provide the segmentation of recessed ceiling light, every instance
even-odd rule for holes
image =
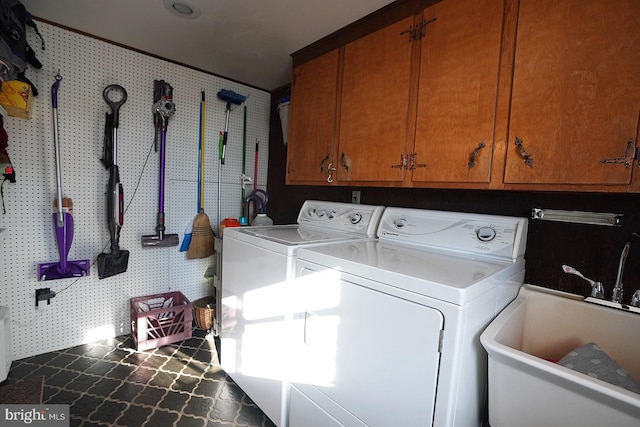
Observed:
[[[185,0],[164,0],[164,5],[167,10],[173,14],[184,18],[193,19],[198,18],[201,14],[200,9],[189,2]]]

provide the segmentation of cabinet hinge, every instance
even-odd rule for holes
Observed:
[[[422,39],[425,35],[425,27],[429,24],[435,21],[438,18],[433,18],[426,21],[424,20],[415,26],[410,26],[408,29],[401,32],[400,35],[404,35],[409,34],[409,42]]]
[[[441,353],[442,353],[443,342],[444,338],[444,330],[440,330],[438,348],[438,352]]]
[[[604,159],[600,160],[600,163],[605,164],[624,164],[625,168],[630,168],[634,160],[638,160],[640,156],[639,148],[634,147],[634,140],[630,138],[627,142],[627,146],[625,152],[625,156],[623,157]]]
[[[428,20],[424,20],[417,25],[415,30],[416,32],[414,36],[414,40],[419,40],[425,37],[426,33],[425,29],[427,25],[428,25],[434,22],[438,18],[433,18]]]
[[[409,28],[401,32],[400,33],[401,36],[408,34],[409,36],[409,42],[415,40],[416,30],[417,29],[412,26],[409,27]]]
[[[400,156],[400,163],[395,165],[391,165],[391,168],[407,169],[408,157],[409,156],[405,157],[404,154],[402,154]]]
[[[415,170],[416,168],[427,167],[427,164],[417,164],[416,161],[417,153],[411,153],[409,156],[409,170]]]

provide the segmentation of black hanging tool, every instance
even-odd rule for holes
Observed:
[[[107,193],[107,222],[110,235],[111,252],[99,254],[97,258],[99,279],[101,279],[125,272],[128,267],[129,251],[122,250],[119,245],[120,232],[123,225],[124,215],[124,200],[123,187],[120,181],[119,170],[117,163],[117,131],[119,124],[119,109],[125,102],[127,98],[126,90],[118,85],[109,85],[104,90],[103,97],[111,109],[111,113],[106,114],[105,132],[102,163],[109,171],[109,179]]]

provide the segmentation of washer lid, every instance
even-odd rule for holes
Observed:
[[[347,273],[419,294],[460,305],[465,304],[500,283],[511,278],[515,271],[524,270],[524,260],[510,261],[451,252],[420,248],[412,246],[385,242],[380,240],[370,239],[350,242],[345,242],[302,249],[298,253],[298,259],[308,261],[329,268],[335,268]]]
[[[224,232],[224,240],[231,239],[235,239],[261,247],[270,250],[292,256],[298,247],[308,245],[315,245],[332,242],[338,242],[363,238],[362,236],[350,233],[341,233],[307,227],[303,227],[297,225],[281,225],[261,227],[240,227],[226,228]]]

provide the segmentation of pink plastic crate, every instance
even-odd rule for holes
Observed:
[[[191,302],[179,291],[171,292],[153,295],[131,298],[130,302],[131,324],[131,332],[137,350],[145,350],[159,347],[191,338],[192,334],[192,321],[193,317]]]

